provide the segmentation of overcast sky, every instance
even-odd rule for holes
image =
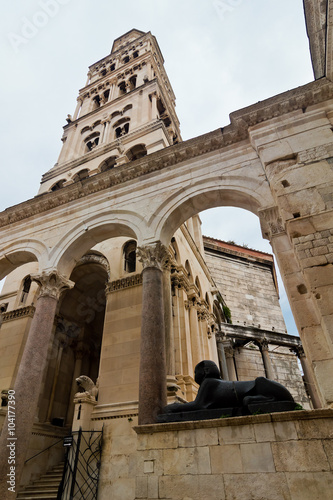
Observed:
[[[1,83],[1,173],[0,210],[33,197],[37,193],[41,176],[55,164],[60,151],[62,131],[67,114],[73,114],[79,89],[85,85],[88,66],[109,54],[114,39],[133,28],[151,32],[156,36],[165,60],[165,67],[177,98],[177,112],[180,120],[183,141],[229,124],[229,113],[313,80],[304,19],[302,0],[127,0],[123,2],[108,0],[16,0],[5,4],[0,21],[2,74]],[[262,239],[257,216],[239,209],[222,208],[209,210],[201,215],[204,235],[246,244],[252,248],[272,252],[269,243]],[[296,333],[283,289],[281,303],[290,335]]]

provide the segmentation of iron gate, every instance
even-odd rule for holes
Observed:
[[[104,431],[83,431],[80,427],[80,430],[73,433],[64,440],[64,444],[67,448],[63,476],[58,492],[57,500],[93,500],[97,498],[99,474],[101,461],[102,437]]]

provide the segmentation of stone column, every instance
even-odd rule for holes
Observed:
[[[78,387],[76,381],[77,378],[82,374],[81,370],[83,357],[87,350],[84,346],[83,342],[79,341],[76,345],[74,350],[75,360],[72,383],[72,387],[68,403],[68,409],[66,419],[66,424],[71,424],[73,419],[74,411],[74,396],[78,391]]]
[[[157,103],[157,95],[155,91],[154,93],[150,94],[150,98],[152,103],[151,108],[151,118],[152,120],[156,120],[158,118]]]
[[[314,409],[323,407],[322,406],[320,399],[317,392],[315,382],[304,351],[303,346],[299,346],[292,349],[300,360],[303,371],[304,377],[304,383],[307,391],[310,396],[312,403]]]
[[[274,374],[272,364],[271,365],[271,360],[269,354],[269,345],[266,339],[263,340],[258,342],[258,343],[262,357],[265,370],[266,378],[272,380],[274,380]]]
[[[58,345],[58,349],[53,381],[51,392],[46,420],[46,422],[50,423],[52,414],[56,388],[58,380],[63,350],[66,345],[68,341],[67,336],[63,334],[57,334]]]
[[[198,363],[204,359],[203,357],[200,339],[200,331],[197,304],[191,300],[188,301],[189,309],[190,330],[191,338],[191,344],[192,356],[194,368]]]
[[[73,120],[74,122],[77,118],[78,120],[79,115],[82,105],[83,104],[81,99],[78,99],[76,108],[74,113]]]
[[[52,339],[53,326],[56,309],[61,292],[74,286],[74,283],[59,275],[54,269],[53,271],[31,276],[40,286],[40,293],[36,303],[36,309],[31,324],[14,386],[15,394],[15,403],[16,423],[15,435],[8,435],[8,416],[5,421],[0,443],[1,448],[0,469],[0,492],[1,498],[8,498],[8,486],[7,481],[9,470],[7,447],[10,437],[16,448],[16,492],[18,488],[28,449],[32,429],[38,406],[38,402],[43,379],[48,360],[48,352]]]
[[[166,365],[167,373],[170,377],[175,375],[175,347],[173,327],[172,312],[171,280],[170,275],[170,271],[171,265],[169,260],[164,266],[163,273],[163,286],[164,308],[165,335],[166,355]]]
[[[227,368],[229,379],[229,380],[233,381],[237,381],[237,376],[235,367],[234,354],[234,350],[233,345],[229,342],[228,342],[224,344],[224,348],[226,360]]]
[[[157,415],[161,412],[167,401],[166,386],[165,330],[164,319],[163,286],[163,264],[168,256],[168,250],[159,242],[155,244],[137,248],[138,256],[143,265],[142,280],[142,314],[140,360],[139,391],[139,425],[154,423]]]
[[[229,380],[229,375],[228,370],[226,357],[223,343],[219,341],[217,343],[217,348],[218,354],[221,370],[221,375],[223,380]]]

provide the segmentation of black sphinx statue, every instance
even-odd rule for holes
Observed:
[[[175,403],[166,406],[161,414],[157,418],[157,422],[168,422],[197,420],[275,412],[295,410],[296,404],[290,392],[281,384],[263,377],[259,377],[250,381],[226,381],[221,379],[220,372],[216,364],[208,359],[197,364],[195,368],[195,380],[200,386],[195,401],[187,403]]]

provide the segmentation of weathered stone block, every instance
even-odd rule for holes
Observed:
[[[159,478],[159,498],[166,498],[174,500],[213,500],[224,500],[225,498],[223,479],[221,475],[205,476],[199,476],[184,475],[179,477],[171,476],[163,476]]]
[[[259,473],[255,474],[248,474],[244,475],[234,474],[226,474],[224,477],[226,496],[226,500],[295,500],[290,496],[288,487],[286,484],[285,475],[282,473]]]
[[[241,457],[243,466],[243,470],[245,473],[260,472],[275,472],[275,469],[272,452],[270,443],[253,443],[249,444],[240,444]]]
[[[297,431],[298,437],[301,439],[333,439],[333,420],[329,419],[314,419],[312,420],[300,420],[295,423]]]
[[[178,439],[179,447],[209,446],[218,445],[218,433],[216,428],[214,429],[197,429],[195,433],[190,431],[178,431]]]
[[[286,473],[286,477],[292,500],[332,500],[333,482],[333,476],[331,472],[321,472],[313,473],[299,472],[297,473]]]
[[[321,441],[303,440],[305,441],[293,441],[278,443],[272,443],[272,447],[274,460],[277,471],[324,471],[331,470]]]
[[[164,475],[173,475],[196,474],[211,474],[211,470],[209,452],[209,447],[201,447],[199,448],[189,448],[167,449],[163,450],[163,471]]]
[[[210,453],[212,473],[214,474],[235,473],[239,473],[243,472],[243,466],[241,456],[240,445],[234,444],[235,445],[230,445],[212,446],[210,449]]]
[[[285,422],[274,422],[273,425],[276,438],[277,441],[285,441],[290,440],[297,439],[297,434],[294,422],[287,421]]]
[[[254,430],[252,425],[240,425],[242,426],[237,426],[223,427],[218,429],[220,443],[228,444],[237,443],[255,442],[255,437]]]
[[[178,432],[168,431],[170,432],[164,432],[154,433],[148,436],[148,445],[149,449],[158,449],[173,448],[177,448],[178,444]]]
[[[135,495],[137,499],[146,499],[148,494],[148,477],[138,477],[137,476],[136,481]]]

